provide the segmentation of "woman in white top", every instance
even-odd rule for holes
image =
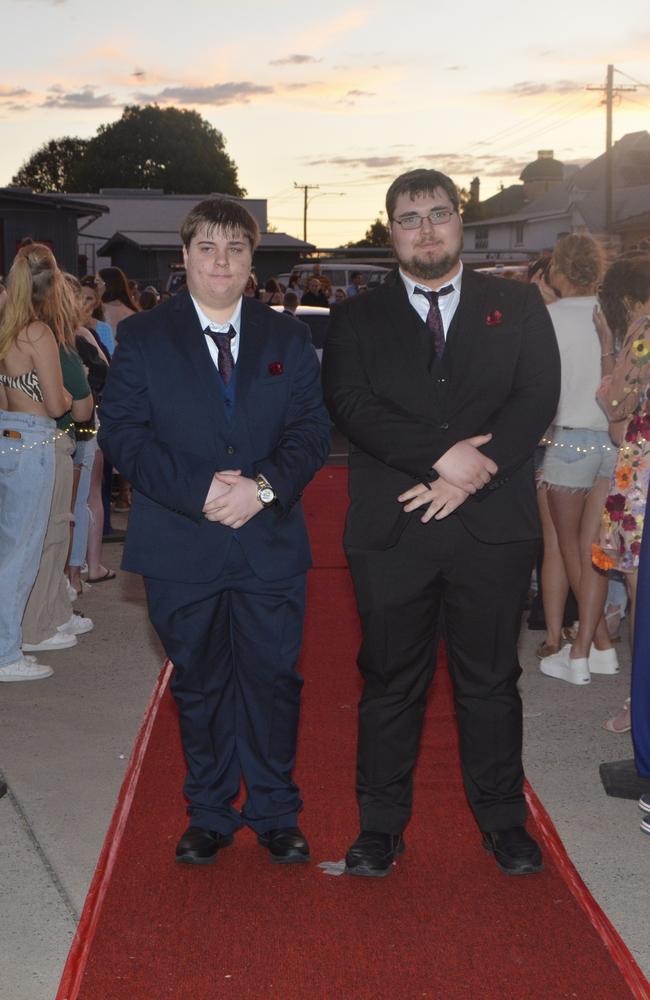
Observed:
[[[541,673],[576,684],[589,683],[591,673],[617,673],[618,663],[603,615],[608,578],[591,565],[591,548],[598,536],[601,516],[616,456],[616,448],[609,437],[607,418],[595,399],[602,373],[601,350],[593,319],[597,288],[604,270],[603,254],[598,244],[589,236],[573,234],[561,238],[553,253],[548,282],[560,295],[549,307],[559,346],[562,367],[560,399],[545,457],[542,478],[547,490],[548,503],[569,582],[578,601],[579,627],[575,641],[540,661]]]

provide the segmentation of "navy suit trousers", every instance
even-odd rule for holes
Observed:
[[[302,805],[293,777],[302,679],[296,669],[302,637],[306,574],[275,581],[262,581],[252,571],[234,534],[224,569],[217,580],[205,583],[185,583],[145,578],[150,618],[174,667],[171,688],[179,711],[182,742],[188,768],[184,789],[192,824],[227,834],[246,824],[259,833],[276,828],[297,825],[297,815]],[[231,805],[239,793],[242,777],[248,793],[241,813]]]

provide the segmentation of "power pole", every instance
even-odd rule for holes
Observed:
[[[307,217],[308,195],[310,190],[319,190],[319,185],[300,185],[294,182],[294,189],[299,189],[303,190],[304,194],[303,219],[303,238],[304,242],[307,242]]]
[[[605,197],[605,230],[607,235],[611,234],[613,219],[613,145],[612,141],[613,121],[613,97],[615,93],[626,91],[636,91],[636,86],[621,86],[614,89],[613,82],[614,66],[610,63],[607,67],[607,74],[605,87],[596,87],[590,86],[585,89],[589,90],[605,92],[606,122]]]

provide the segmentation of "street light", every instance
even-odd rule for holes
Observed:
[[[332,195],[333,196],[345,196],[346,192],[323,192],[317,195],[308,196],[308,191],[318,189],[319,185],[300,185],[294,182],[294,189],[302,189],[304,193],[303,216],[303,238],[304,242],[307,242],[307,212],[308,204],[316,198],[319,197]]]

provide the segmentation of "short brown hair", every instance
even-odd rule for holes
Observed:
[[[258,224],[248,210],[236,200],[221,196],[204,200],[195,206],[182,223],[180,230],[180,234],[183,244],[187,249],[199,229],[204,225],[209,235],[216,226],[230,234],[240,231],[245,236],[250,245],[251,252],[254,252],[260,241],[260,233]]]
[[[459,198],[456,186],[448,176],[434,169],[420,169],[410,170],[396,178],[391,184],[386,195],[386,208],[388,219],[392,221],[396,202],[400,194],[407,193],[413,198],[418,195],[425,194],[432,195],[437,188],[443,190],[448,196],[455,211],[459,210]]]

